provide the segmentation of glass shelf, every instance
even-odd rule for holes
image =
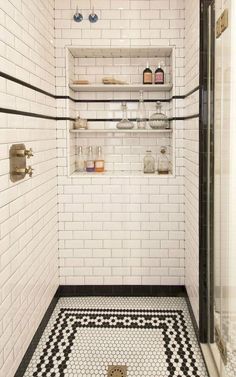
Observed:
[[[126,85],[128,84],[121,85],[115,84],[117,85],[109,84],[88,84],[84,85],[74,84],[70,84],[69,86],[73,91],[77,92],[107,92],[111,91],[122,92],[138,92],[142,90],[146,92],[167,92],[171,91],[172,87],[172,84],[165,84],[161,85],[149,84],[145,85],[139,84],[132,84]]]
[[[127,129],[129,130],[123,129],[125,130],[117,129],[76,129],[72,129],[71,128],[70,133],[93,133],[141,133],[139,134],[145,133],[149,133],[147,134],[153,133],[151,134],[158,133],[171,133],[174,131],[171,129],[154,130],[152,129]]]
[[[157,172],[153,174],[147,174],[142,172],[144,171],[106,171],[102,173],[92,172],[79,172],[75,171],[69,176],[72,178],[94,178],[115,177],[119,178],[126,177],[130,178],[129,177],[133,178],[133,177],[154,178],[171,178],[175,177],[170,173],[171,174],[158,174]]]

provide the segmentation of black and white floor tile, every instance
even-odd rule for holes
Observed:
[[[162,298],[98,297],[80,297],[76,298],[61,298],[57,305],[26,371],[25,377],[107,377],[109,366],[121,365],[127,367],[127,377],[207,377],[208,375],[192,325],[185,298],[176,298],[166,297]]]

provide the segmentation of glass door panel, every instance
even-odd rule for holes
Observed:
[[[236,198],[236,87],[236,49],[235,45],[236,29],[235,19],[236,15],[236,1],[228,1],[216,0],[216,18],[217,20],[225,9],[228,11],[228,26],[216,40],[215,63],[215,127],[214,146],[215,154],[214,177],[214,289],[214,315],[216,340],[221,356],[220,368],[222,377],[236,377]]]

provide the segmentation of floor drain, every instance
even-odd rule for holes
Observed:
[[[118,365],[114,365],[112,366],[108,366],[108,377],[127,377],[127,366]]]

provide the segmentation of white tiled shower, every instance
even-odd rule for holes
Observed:
[[[0,311],[0,376],[13,376],[59,284],[64,285],[156,285],[186,285],[195,315],[198,319],[198,118],[174,121],[174,175],[169,177],[120,176],[80,177],[68,175],[68,121],[53,119],[57,117],[67,117],[77,111],[84,111],[84,116],[105,117],[111,112],[119,112],[119,108],[93,104],[82,104],[76,108],[65,99],[57,99],[0,76],[0,94],[1,108],[39,114],[42,118],[18,114],[0,113],[0,281],[1,289],[0,298],[5,312]],[[199,32],[199,1],[169,0],[109,0],[79,1],[79,6],[84,16],[83,22],[75,23],[72,19],[78,1],[72,0],[12,0],[8,1],[0,0],[0,71],[54,95],[63,96],[68,95],[68,85],[66,71],[66,47],[101,48],[109,47],[136,48],[166,46],[175,46],[175,90],[172,95],[186,95],[198,86],[199,44],[197,36]],[[33,177],[16,184],[10,182],[8,173],[9,167],[8,154],[10,144],[23,142],[35,152],[31,162],[35,170]],[[176,116],[198,115],[198,90],[191,95],[186,98],[173,100]],[[93,4],[100,20],[92,26],[87,19]],[[130,138],[129,148],[142,144],[133,134]],[[92,67],[95,75],[101,73],[107,75],[108,70]],[[113,151],[116,156],[119,145],[114,145]],[[155,110],[153,102],[150,106],[150,113]],[[127,71],[128,66],[124,64],[122,73]],[[135,106],[130,104],[131,110],[135,113]],[[117,98],[125,96],[121,91]],[[43,119],[44,114],[52,119]]]

